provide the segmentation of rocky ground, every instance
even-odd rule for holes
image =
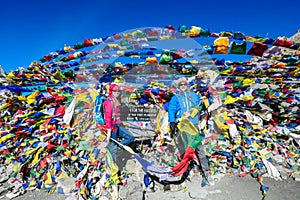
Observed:
[[[225,175],[216,182],[214,186],[209,186],[201,187],[201,180],[200,176],[193,176],[190,182],[185,182],[184,187],[173,186],[167,191],[158,190],[154,192],[147,191],[149,192],[144,193],[140,183],[137,181],[131,184],[131,189],[126,190],[122,187],[120,194],[124,197],[126,194],[128,200],[136,200],[141,199],[154,200],[159,199],[170,200],[195,199],[218,200],[254,200],[263,199],[259,188],[259,184],[254,179],[249,176],[243,178]],[[300,182],[296,182],[291,178],[287,178],[286,180],[278,181],[268,178],[264,178],[264,183],[271,188],[270,189],[267,195],[266,199],[295,200],[300,199]],[[59,194],[51,194],[41,191],[28,191],[25,195],[15,198],[18,200],[29,200],[52,199],[58,200],[75,199],[65,195]],[[102,197],[103,200],[108,198]]]
[[[126,163],[126,169],[133,173],[129,178],[127,182],[127,186],[119,188],[119,195],[121,199],[136,200],[154,200],[158,199],[169,200],[183,200],[194,199],[217,200],[257,200],[262,199],[263,196],[261,192],[259,183],[249,175],[245,177],[238,177],[234,175],[224,174],[218,174],[214,176],[215,184],[214,186],[201,186],[202,178],[199,173],[191,173],[188,180],[178,185],[170,185],[170,187],[165,187],[159,183],[151,184],[155,190],[144,188],[143,180],[144,174],[140,165],[136,163],[134,159],[129,159]],[[268,177],[263,177],[263,183],[270,188],[265,199],[296,200],[300,199],[300,182],[295,180],[286,174],[281,181],[277,181]],[[27,191],[24,195],[14,198],[18,200],[39,200],[44,199],[67,200],[74,200],[79,199],[73,196],[55,193],[53,194],[49,194],[44,191]],[[100,200],[108,200],[108,194],[104,192]],[[1,199],[8,199],[3,193]]]

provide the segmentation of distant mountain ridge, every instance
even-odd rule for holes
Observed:
[[[291,40],[295,42],[298,42],[299,44],[300,40],[300,29],[299,29],[296,34],[289,38]]]
[[[282,49],[282,53],[286,55],[289,54],[289,55],[293,54],[300,53],[300,52],[299,50],[295,50],[284,48],[279,47]],[[297,33],[290,37],[289,40],[293,41],[294,42],[300,43],[300,29],[298,29]]]

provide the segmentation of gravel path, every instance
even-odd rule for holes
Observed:
[[[249,176],[243,178],[237,177],[230,177],[226,175],[216,182],[214,186],[209,186],[201,187],[201,180],[200,176],[196,176],[192,177],[190,182],[187,181],[184,183],[186,188],[176,192],[176,187],[171,186],[171,190],[165,192],[160,190],[153,192],[146,192],[143,196],[142,188],[136,189],[130,194],[127,199],[136,200],[142,199],[153,200],[161,199],[166,200],[182,200],[195,199],[218,200],[255,200],[262,199],[262,195],[259,188],[259,185],[256,180]],[[270,188],[266,199],[295,200],[300,200],[300,182],[296,182],[291,178],[287,178],[286,180],[278,181],[268,178],[264,178],[264,184]],[[22,196],[15,198],[17,200],[39,200],[46,199],[65,200],[67,196],[60,194],[51,194],[41,191],[29,191]],[[5,197],[2,199],[9,199]]]

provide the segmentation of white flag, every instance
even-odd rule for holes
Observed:
[[[74,113],[76,102],[76,98],[75,96],[71,103],[65,111],[65,113],[63,117],[63,122],[67,124],[70,124],[70,122]]]

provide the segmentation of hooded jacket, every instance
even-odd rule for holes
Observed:
[[[104,102],[104,117],[107,130],[108,129],[112,129],[113,125],[116,125],[121,123],[120,116],[120,106],[115,103],[113,94],[112,93],[113,90],[116,86],[119,90],[120,88],[119,86],[115,84],[111,84],[109,88],[109,92],[108,97]]]
[[[181,118],[183,113],[190,111],[191,109],[196,107],[199,106],[201,98],[194,92],[190,91],[186,90],[188,91],[180,92],[179,92],[173,96],[170,102],[168,113],[169,122],[176,122],[177,119]],[[198,115],[197,115],[192,118],[193,117],[189,117],[189,118],[193,124],[198,124],[199,122]]]

